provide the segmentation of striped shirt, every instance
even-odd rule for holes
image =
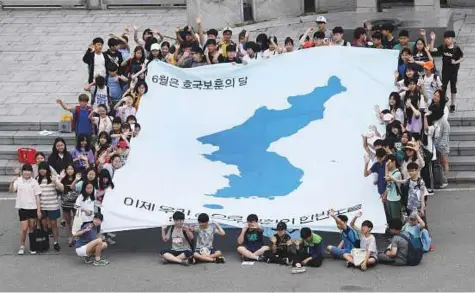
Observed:
[[[49,211],[53,211],[61,209],[60,208],[60,204],[59,200],[54,181],[48,184],[47,179],[43,179],[40,185],[41,191],[40,200],[40,204],[41,210]]]

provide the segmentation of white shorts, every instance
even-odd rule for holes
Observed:
[[[80,257],[86,257],[87,255],[87,245],[88,244],[84,245],[78,248],[76,248],[76,254]]]

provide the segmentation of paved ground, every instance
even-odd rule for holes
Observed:
[[[2,60],[2,69],[0,73],[0,119],[10,121],[20,120],[33,121],[42,121],[46,119],[57,121],[62,111],[54,102],[58,96],[71,103],[75,103],[86,79],[86,69],[82,61],[82,57],[88,45],[94,37],[101,36],[106,39],[111,32],[120,33],[126,25],[135,24],[142,29],[148,27],[157,28],[166,35],[171,35],[175,27],[185,23],[185,10],[180,9],[168,10],[129,10],[93,11],[72,10],[68,11],[0,11],[0,60]],[[475,88],[475,38],[472,33],[475,32],[475,10],[471,9],[455,10],[455,27],[458,33],[458,41],[467,55],[467,59],[463,64],[459,76],[460,85],[459,110],[475,110],[475,103],[469,97]],[[314,22],[312,17],[297,19],[285,19],[254,25],[248,27],[254,37],[262,30],[282,39],[287,36],[295,38]],[[336,25],[329,14],[330,26]]]
[[[107,267],[92,267],[84,264],[73,253],[72,249],[65,247],[59,254],[17,256],[18,226],[16,214],[12,200],[2,200],[0,206],[0,259],[1,267],[0,282],[2,291],[192,291],[471,291],[475,286],[475,281],[473,277],[475,250],[475,225],[472,218],[475,208],[475,199],[472,195],[472,191],[460,191],[456,192],[441,192],[430,199],[428,218],[436,251],[426,255],[423,264],[417,267],[402,267],[398,268],[381,265],[373,270],[363,273],[358,270],[344,268],[343,262],[326,259],[322,267],[317,269],[311,269],[305,274],[293,276],[288,268],[275,265],[259,264],[249,267],[242,267],[233,249],[235,237],[230,235],[217,245],[227,251],[228,263],[224,265],[199,265],[187,268],[173,265],[163,265],[159,263],[157,253],[163,246],[158,243],[159,234],[157,230],[118,233],[116,246],[105,254],[112,263]],[[333,237],[326,235],[324,241],[334,242]]]

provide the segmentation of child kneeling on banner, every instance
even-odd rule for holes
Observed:
[[[174,224],[168,230],[168,226],[162,226],[162,240],[167,243],[171,238],[171,249],[165,250],[160,253],[165,263],[171,262],[187,266],[192,262],[193,250],[193,235],[192,231],[188,227],[184,225],[185,216],[183,212],[177,211],[173,215]]]
[[[271,250],[266,252],[265,254],[268,263],[274,263],[286,265],[290,265],[296,254],[292,251],[293,242],[290,235],[287,232],[287,225],[283,222],[279,222],[276,227],[277,233],[271,237],[272,247],[271,245]]]
[[[373,228],[373,223],[368,220],[363,221],[360,229],[356,227],[355,223],[358,218],[362,216],[361,210],[356,215],[352,220],[350,224],[351,227],[360,234],[360,248],[354,248],[350,256],[352,260],[347,262],[347,267],[358,267],[364,271],[373,266],[377,265],[377,248],[376,241],[375,237],[370,233]]]
[[[194,258],[199,261],[207,262],[224,263],[226,259],[222,255],[221,251],[214,250],[213,246],[214,234],[218,234],[223,237],[226,233],[218,223],[209,224],[209,216],[205,213],[203,213],[198,216],[199,227],[192,229],[196,234],[196,248],[194,254]]]
[[[246,260],[252,260],[263,261],[267,259],[262,255],[271,248],[264,245],[263,229],[259,226],[258,221],[258,216],[254,214],[250,214],[247,218],[247,224],[242,230],[237,240],[239,245],[237,249],[238,253]]]
[[[99,213],[95,213],[94,217],[92,222],[87,222],[83,223],[80,230],[73,233],[73,236],[78,238],[75,245],[77,255],[83,258],[86,264],[92,263],[96,266],[103,266],[109,264],[108,260],[101,259],[102,251],[106,249],[107,247],[104,236],[99,234],[99,228],[102,223],[103,219],[103,215]],[[94,255],[94,261],[92,258]]]
[[[300,273],[305,272],[305,268],[302,266],[320,267],[322,263],[323,257],[323,252],[322,237],[317,234],[313,233],[309,227],[305,227],[300,230],[301,240],[296,241],[297,254],[294,259],[293,264],[294,268],[292,270],[293,273]]]

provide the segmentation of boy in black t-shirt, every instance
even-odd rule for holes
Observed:
[[[451,97],[450,112],[453,113],[455,112],[455,100],[457,92],[457,84],[458,72],[460,68],[460,63],[464,61],[464,55],[461,49],[456,44],[454,31],[446,31],[444,34],[444,45],[440,45],[437,49],[434,46],[436,35],[434,32],[431,32],[431,52],[436,52],[442,56],[442,79],[443,89],[445,93],[450,82],[451,93]]]
[[[291,250],[293,243],[290,236],[287,232],[287,225],[283,222],[279,222],[276,227],[277,233],[271,237],[272,247],[271,245],[271,250],[266,252],[265,254],[268,263],[274,263],[286,265],[292,264],[291,263],[296,254]]]
[[[237,240],[239,245],[237,249],[238,253],[245,259],[250,260],[265,261],[264,253],[270,249],[269,247],[264,245],[263,233],[263,229],[259,226],[258,221],[258,217],[254,214],[250,214],[247,218],[247,224],[242,230]]]
[[[394,46],[398,43],[396,39],[394,38],[393,34],[394,26],[390,23],[385,23],[382,25],[381,32],[384,38],[382,41],[382,45],[386,48],[389,49],[393,49]]]
[[[237,58],[236,53],[236,46],[233,44],[229,44],[226,48],[226,56],[222,54],[218,57],[218,62],[221,63],[242,63],[241,59]]]

